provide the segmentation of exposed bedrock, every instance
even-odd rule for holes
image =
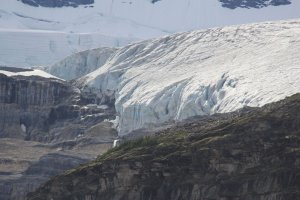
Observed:
[[[300,96],[299,94],[282,101],[265,106],[261,108],[240,111],[229,115],[220,114],[210,119],[204,118],[195,118],[176,125],[166,130],[160,132],[154,137],[149,137],[124,143],[90,163],[53,178],[35,192],[29,195],[29,200],[106,200],[110,199],[117,200],[205,200],[289,200],[300,199],[300,119],[299,115],[300,109]]]
[[[44,139],[48,141],[55,138],[49,138],[48,135],[52,132],[53,128],[65,128],[64,122],[68,122],[72,124],[80,124],[85,126],[92,125],[107,119],[113,119],[115,114],[113,104],[114,100],[103,96],[100,97],[92,93],[86,92],[83,94],[75,87],[69,83],[62,80],[39,77],[33,77],[17,76],[9,77],[0,73],[0,137],[21,138],[28,140],[36,140],[43,141]],[[106,105],[97,106],[96,103]]]
[[[60,7],[69,6],[73,7],[77,7],[80,5],[86,5],[93,4],[94,2],[94,0],[20,0],[25,4],[27,4],[36,7],[42,6],[43,7],[53,7],[51,8]]]
[[[68,169],[76,167],[81,164],[85,163],[108,150],[112,145],[117,133],[110,121],[115,119],[114,100],[101,95],[101,97],[87,91],[83,93],[71,83],[55,78],[27,75],[34,72],[33,70],[24,70],[16,68],[8,69],[1,66],[0,79],[0,200],[23,200],[28,192],[32,191],[53,176],[59,174]],[[15,74],[25,74],[23,76]],[[15,75],[10,76],[11,72]]]
[[[257,9],[266,7],[271,6],[277,6],[288,5],[292,3],[291,0],[219,0],[222,4],[222,6],[228,8],[232,9],[241,8],[246,8],[250,9],[251,8],[255,8]]]
[[[59,104],[68,102],[73,95],[76,95],[76,91],[72,86],[65,82],[57,79],[48,79],[40,77],[9,77],[0,73],[0,137],[8,137],[25,138],[30,137],[31,133],[37,130],[44,132],[49,129],[48,119],[52,107]]]
[[[5,179],[3,178],[0,179],[0,199],[3,200],[10,199],[19,200],[23,200],[28,192],[28,191],[32,191],[36,188],[42,183],[46,181],[53,176],[57,175],[65,170],[73,168],[78,166],[89,161],[89,159],[80,158],[79,156],[64,155],[60,153],[52,153],[54,154],[49,154],[42,157],[37,161],[32,163],[29,167],[20,177],[16,179],[16,175],[7,173]]]

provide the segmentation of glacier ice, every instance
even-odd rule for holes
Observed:
[[[107,60],[117,49],[115,48],[107,48],[103,48],[93,49],[73,54],[49,67],[45,68],[45,70],[49,72],[49,73],[66,80],[70,80],[73,79],[78,78],[91,72],[102,66]]]
[[[116,50],[99,68],[77,80],[82,87],[89,88],[100,95],[114,97],[116,109],[120,117],[118,127],[120,136],[126,134],[133,130],[172,120],[180,120],[197,115],[208,115],[216,113],[230,112],[246,106],[261,106],[267,103],[279,100],[289,95],[300,92],[300,19],[287,21],[269,22],[219,28],[182,33],[132,44]]]

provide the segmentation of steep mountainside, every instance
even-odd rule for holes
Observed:
[[[148,128],[156,124],[176,120],[182,120],[195,115],[209,115],[215,113],[221,113],[233,111],[244,106],[259,106],[282,99],[290,95],[300,92],[300,83],[299,79],[300,73],[299,63],[300,53],[300,20],[291,20],[289,21],[280,21],[219,28],[177,34],[157,39],[145,41],[119,48],[96,70],[75,81],[78,87],[94,92],[98,95],[111,95],[112,98],[116,98],[115,106],[119,116],[119,134],[123,135],[140,128]],[[69,66],[62,65],[58,71],[59,65],[55,66],[54,75],[64,78],[69,73],[68,69],[76,59],[72,58],[62,61]]]
[[[244,110],[230,114],[216,115],[210,118],[195,118],[158,133],[154,136],[124,143],[89,164],[67,172],[54,178],[41,187],[35,192],[29,195],[29,200],[69,200],[73,199],[84,200],[98,200],[102,199],[127,200],[163,200],[167,199],[178,200],[192,199],[197,200],[203,199],[244,200],[294,200],[300,198],[300,119],[299,115],[300,109],[300,95],[298,94],[281,101],[259,108]]]
[[[61,103],[71,96],[76,95],[76,91],[73,91],[71,87],[60,80],[56,78],[49,78],[36,75],[35,76],[32,70],[21,70],[18,72],[12,72],[18,69],[10,68],[0,68],[0,82],[1,89],[0,94],[0,128],[1,126],[0,137],[30,138],[31,136],[35,135],[35,131],[46,131],[48,128],[46,119],[50,112],[52,107]],[[1,69],[10,70],[12,71],[3,71]],[[29,76],[23,75],[27,72]],[[67,99],[65,103],[72,103],[67,101]]]
[[[34,70],[14,68],[0,67],[0,200],[23,200],[28,192],[32,191],[51,177],[68,169],[73,168],[90,160],[108,150],[112,145],[117,133],[112,124],[109,120],[115,119],[115,111],[112,102],[107,98],[101,98],[89,93],[81,93],[78,88],[65,81],[39,70]],[[97,101],[102,102],[102,105],[96,105]]]
[[[0,64],[12,66],[27,67],[34,65],[51,65],[61,59],[73,53],[89,49],[110,46],[121,46],[130,42],[164,35],[176,32],[221,26],[272,20],[299,18],[300,1],[296,0],[192,0],[185,1],[181,0],[163,0],[159,1],[143,0],[125,0],[119,1],[109,0],[22,0],[22,1],[10,0],[0,6],[0,44]]]

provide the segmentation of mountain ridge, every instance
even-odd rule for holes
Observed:
[[[53,178],[34,192],[28,195],[29,200],[91,199],[95,200],[102,199],[129,200],[140,199],[155,200],[172,199],[177,200],[192,199],[196,200],[207,199],[265,200],[269,199],[278,200],[292,200],[300,198],[299,165],[300,159],[299,144],[300,140],[299,133],[299,124],[300,95],[296,94],[281,101],[250,110],[236,112],[230,117],[218,118],[207,120],[202,118],[190,120],[163,131],[156,132],[156,136],[148,137],[126,142],[104,154],[94,161]]]

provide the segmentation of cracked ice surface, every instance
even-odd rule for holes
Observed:
[[[101,93],[108,92],[115,95],[117,112],[119,113],[119,134],[123,135],[133,130],[172,120],[180,120],[197,115],[207,115],[233,111],[245,106],[261,106],[267,103],[279,100],[300,91],[300,20],[271,22],[219,28],[183,33],[130,45],[119,49],[109,58],[103,66],[78,81]]]
[[[105,47],[103,48],[93,49],[80,52],[71,55],[49,67],[44,68],[46,71],[65,80],[71,80],[82,76],[88,74],[88,73],[93,71],[102,66],[107,60],[116,50],[116,48],[109,48]]]

